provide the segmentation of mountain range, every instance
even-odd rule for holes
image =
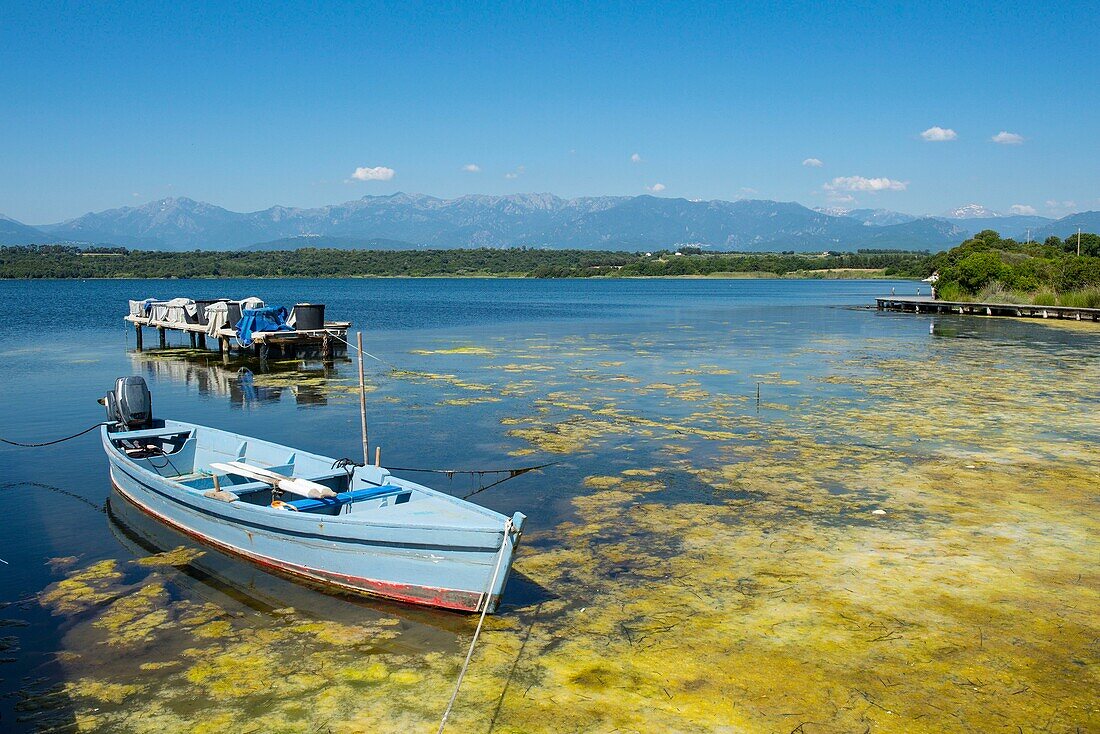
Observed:
[[[1038,216],[1002,215],[972,204],[939,217],[921,217],[880,209],[811,209],[797,203],[762,200],[702,201],[648,196],[560,198],[551,194],[469,195],[453,199],[401,193],[385,196],[368,196],[341,204],[314,208],[276,207],[244,214],[187,198],[167,198],[140,206],[111,209],[53,224],[30,226],[0,215],[0,245],[72,243],[124,246],[137,249],[182,250],[286,249],[311,247],[386,249],[526,246],[556,248],[651,250],[692,243],[720,250],[756,251],[872,248],[944,250],[981,229],[996,229],[1004,235],[1021,237],[1031,228],[1033,240],[1052,234],[1066,236],[1080,226],[1089,231],[1100,231],[1100,212],[1086,212],[1055,220]]]

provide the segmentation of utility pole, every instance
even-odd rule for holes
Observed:
[[[1079,257],[1081,254],[1081,228],[1079,227],[1077,235],[1077,256]]]
[[[1027,244],[1030,245],[1031,240],[1030,229],[1029,227],[1027,230]]]

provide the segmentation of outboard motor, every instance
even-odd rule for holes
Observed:
[[[114,424],[114,430],[137,430],[152,427],[151,394],[144,379],[140,376],[118,377],[113,391],[108,393],[100,402],[105,406],[108,421]]]

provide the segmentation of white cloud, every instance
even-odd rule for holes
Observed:
[[[387,181],[393,178],[395,174],[394,169],[382,166],[376,167],[357,167],[351,175],[351,179],[359,181]]]
[[[511,180],[519,178],[519,174],[515,172],[509,172],[505,174],[504,175],[505,178]]]
[[[655,193],[659,193],[666,190],[666,186],[661,183],[656,183],[651,186],[645,186],[646,190]]]
[[[1018,215],[1036,215],[1037,211],[1035,207],[1029,205],[1019,204],[1015,204],[1009,207],[1009,212]]]
[[[820,159],[814,158],[807,158],[802,161],[802,166],[809,167],[816,167],[821,168],[824,164]]]
[[[471,173],[477,173],[481,172],[481,168],[477,164],[471,163],[462,167],[463,171]]]
[[[992,142],[1009,145],[1018,145],[1024,143],[1024,137],[1018,134],[1005,131],[1001,131],[991,138]]]
[[[1046,200],[1045,204],[1049,213],[1060,217],[1076,211],[1078,207],[1077,202],[1072,200]]]
[[[871,178],[859,176],[849,176],[847,177],[837,177],[823,187],[826,191],[833,192],[839,191],[856,192],[875,192],[889,190],[906,190],[907,182],[899,181],[883,177]]]
[[[643,160],[639,153],[633,153],[629,159],[634,163],[641,163]]]
[[[934,126],[923,131],[920,135],[925,141],[934,142],[942,142],[956,140],[957,134],[953,129]]]

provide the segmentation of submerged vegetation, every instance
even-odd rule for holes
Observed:
[[[0,248],[0,278],[182,278],[428,276],[607,277],[740,275],[762,277],[791,276],[802,277],[910,277],[918,272],[929,254],[897,251],[862,251],[854,253],[708,253],[696,247],[650,253],[516,248],[397,251],[304,249],[292,251],[166,252],[50,245]]]
[[[928,261],[926,268],[929,273],[938,272],[937,294],[940,299],[951,301],[967,300],[996,303],[1027,303],[1048,306],[1063,306],[1100,308],[1100,235],[1089,233],[1074,235],[1064,241],[1056,237],[1050,237],[1042,243],[1021,243],[1012,239],[1003,239],[996,231],[986,230],[948,251],[936,254]]]
[[[417,391],[415,401],[468,419],[489,410],[499,451],[563,459],[544,480],[547,500],[525,536],[514,571],[537,590],[489,619],[451,720],[451,731],[734,732],[1088,731],[1098,727],[1100,581],[1095,562],[1100,520],[1094,488],[1100,479],[1100,412],[1094,409],[1100,364],[1074,341],[1073,325],[978,321],[978,329],[1010,329],[1014,338],[932,338],[916,341],[899,332],[824,332],[791,342],[778,339],[783,324],[678,320],[631,331],[616,323],[609,333],[541,334],[418,345],[404,356],[419,370],[376,379],[380,394]],[[212,559],[184,548],[129,562],[56,559],[58,581],[39,596],[40,604],[69,621],[60,658],[66,683],[25,702],[45,725],[52,709],[65,708],[73,730],[154,733],[422,731],[436,727],[477,619],[418,612],[391,605],[356,606],[350,620],[283,607],[244,606],[199,584],[185,566]],[[512,365],[537,365],[539,369],[517,382]],[[519,397],[485,404],[461,400],[482,395]]]

